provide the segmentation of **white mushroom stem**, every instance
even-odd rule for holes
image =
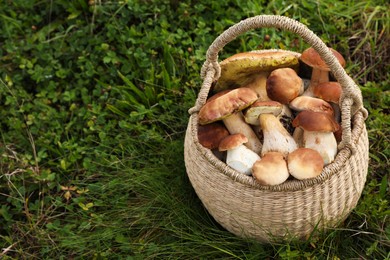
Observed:
[[[268,96],[267,94],[266,85],[267,78],[269,74],[269,72],[267,72],[263,71],[265,72],[260,72],[257,74],[256,75],[251,82],[244,86],[253,90],[257,93],[258,97],[258,100],[263,101],[267,101],[271,100]]]
[[[260,160],[260,156],[256,153],[251,150],[244,145],[240,145],[237,147],[227,151],[226,160],[226,164],[228,165],[239,172],[249,175],[251,174],[252,167],[254,163],[258,160]]]
[[[244,135],[248,138],[248,142],[244,144],[249,148],[249,149],[258,154],[261,152],[262,148],[262,144],[253,130],[245,121],[243,116],[241,112],[237,112],[223,119],[223,121],[230,134],[235,134],[240,133]]]
[[[303,136],[303,140],[302,140],[304,148],[310,148],[319,152],[324,161],[324,165],[331,163],[334,159],[337,153],[337,142],[333,133],[334,132],[322,132],[308,131],[304,130]]]
[[[293,138],[274,115],[270,114],[261,114],[259,117],[261,127],[263,131],[264,140],[263,141],[263,145],[261,153],[263,155],[269,152],[281,152],[284,156],[298,148],[297,144]]]

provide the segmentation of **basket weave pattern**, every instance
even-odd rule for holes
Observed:
[[[361,95],[357,87],[335,60],[333,55],[328,53],[327,47],[309,30],[297,22],[285,17],[275,16],[259,16],[245,20],[234,26],[218,37],[210,47],[207,55],[207,59],[202,70],[204,81],[195,105],[190,111],[190,116],[185,139],[184,156],[188,177],[196,193],[209,213],[227,230],[239,236],[255,238],[262,241],[267,241],[291,236],[302,238],[309,236],[315,230],[335,227],[345,219],[358,202],[366,180],[368,165],[368,138],[364,121],[367,116],[367,112],[362,106]],[[334,162],[326,166],[320,176],[315,178],[301,181],[295,180],[289,180],[282,184],[274,186],[263,186],[259,184],[251,177],[237,172],[215,157],[213,153],[200,144],[197,137],[198,119],[198,111],[205,102],[212,83],[219,77],[217,58],[217,54],[222,47],[241,33],[250,29],[261,27],[273,27],[282,28],[296,32],[300,35],[317,50],[330,67],[336,78],[343,87],[343,94],[341,102],[343,135],[343,140]]]

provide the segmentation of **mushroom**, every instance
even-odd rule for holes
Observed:
[[[288,155],[287,160],[287,166],[290,174],[297,179],[300,180],[317,177],[321,174],[324,164],[322,156],[315,150],[308,148],[299,148],[294,151]]]
[[[257,100],[256,102],[251,105],[248,109],[246,109],[244,116],[246,123],[250,124],[254,130],[259,140],[263,140],[263,135],[261,130],[259,118],[259,115],[263,113],[270,113],[276,115],[274,116],[279,116],[280,114],[283,110],[283,106],[281,103],[274,101],[263,101]]]
[[[339,126],[335,121],[333,117],[328,114],[324,113],[316,112],[306,110],[299,113],[295,118],[292,123],[294,127],[301,127],[303,131],[302,141],[303,147],[313,149],[319,152],[324,160],[324,164],[327,165],[333,161],[337,153],[337,143],[335,137],[333,133],[338,130]]]
[[[270,114],[275,116],[277,121],[279,121],[276,128],[279,128],[282,134],[287,136],[290,134],[284,124],[285,123],[288,127],[292,117],[291,112],[287,106],[280,103],[276,101],[260,101],[258,100],[249,107],[246,111],[244,116],[247,123],[252,125],[256,127],[260,126],[260,132],[263,127],[260,123],[260,116],[263,114]],[[264,137],[264,128],[262,132],[263,133],[262,140]],[[289,137],[285,137],[289,139]]]
[[[297,75],[296,71],[290,68],[279,68],[281,69],[276,69],[271,72],[266,82],[266,88],[268,97],[272,100],[277,101],[283,104],[288,104],[292,100],[299,96],[304,91],[304,87],[302,79]]]
[[[289,153],[293,151],[298,148],[296,142],[287,130],[283,126],[281,122],[272,114],[262,114],[259,116],[260,124],[263,134],[263,146],[261,152],[262,156],[269,152],[279,152],[285,156]]]
[[[283,106],[282,104],[276,101],[261,101],[257,100],[259,101],[254,102],[246,111],[244,116],[246,123],[253,125],[260,125],[259,116],[262,114],[272,114],[275,116],[277,116],[282,112]]]
[[[247,84],[244,86],[253,90],[257,93],[259,102],[260,101],[268,101],[272,100],[268,97],[266,89],[266,83],[267,77],[269,74],[268,70],[263,72],[260,72],[254,75],[252,81],[251,81]]]
[[[242,144],[247,143],[248,139],[242,134],[234,134],[226,137],[221,141],[219,147],[219,151],[224,152],[222,151],[227,151],[226,160],[226,164],[237,171],[245,174],[250,176],[252,167],[255,162],[260,159],[260,156]]]
[[[293,110],[294,110],[298,112],[305,110],[309,110],[315,112],[321,112],[330,114],[333,117],[334,113],[332,106],[327,102],[322,99],[308,96],[299,96],[290,102],[289,107]]]
[[[315,96],[328,102],[329,102],[332,107],[334,111],[334,116],[336,121],[339,122],[341,121],[341,113],[339,105],[339,102],[342,91],[342,87],[341,87],[340,83],[332,81],[330,82],[325,82],[321,83],[314,87],[313,92],[314,96]]]
[[[220,122],[216,122],[205,125],[199,125],[198,128],[198,139],[200,144],[206,148],[210,149],[218,159],[223,160],[224,160],[223,153],[220,153],[218,149],[220,143],[222,139],[223,139],[229,135],[229,133],[225,126]]]
[[[300,60],[312,68],[312,72],[310,84],[307,90],[302,95],[309,96],[313,96],[313,88],[320,83],[329,81],[329,72],[330,70],[328,66],[322,59],[318,53],[314,48],[310,47],[301,53]],[[346,62],[340,53],[333,49],[329,48],[330,50],[340,63],[342,67],[345,67]]]
[[[264,93],[265,85],[265,81],[270,72],[275,69],[283,67],[290,67],[297,70],[299,66],[299,60],[296,55],[287,52],[277,51],[268,51],[266,52],[244,52],[233,55],[224,60],[220,63],[221,71],[221,75],[214,87],[214,92],[218,92],[224,89],[240,87],[246,87],[245,85],[256,79],[259,84],[255,84],[256,86],[252,88],[261,95]]]
[[[276,185],[280,184],[284,182],[288,179],[289,175],[287,164],[282,153],[276,152],[268,152],[259,160],[255,162],[252,168],[252,174],[256,181],[263,185]]]
[[[243,133],[248,139],[246,145],[248,148],[257,153],[261,151],[262,144],[250,126],[245,123],[241,110],[245,109],[257,100],[257,96],[255,92],[248,88],[238,88],[227,92],[224,94],[212,99],[211,101],[205,103],[200,110],[198,115],[199,117],[199,124],[202,125],[208,124],[217,121],[222,120],[230,134]]]

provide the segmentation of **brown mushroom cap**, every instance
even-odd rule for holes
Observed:
[[[279,102],[283,104],[288,104],[289,102],[297,97],[303,88],[303,82],[302,80],[293,69],[289,68],[279,68],[281,69],[276,69],[271,72],[266,82],[266,88],[268,97],[273,100]]]
[[[229,133],[223,123],[219,122],[215,122],[210,124],[204,125],[199,125],[198,128],[198,135],[199,143],[203,146],[207,148],[212,150],[218,148],[219,145],[222,139],[223,139],[229,135]]]
[[[221,120],[236,112],[244,109],[249,106],[257,100],[257,94],[252,90],[248,88],[239,88],[229,91],[223,95],[219,96],[211,101],[206,103],[199,111],[199,124],[203,125],[206,124]]]
[[[320,153],[315,150],[308,148],[299,148],[294,151],[288,154],[287,160],[287,164],[289,172],[292,176],[299,180],[316,177],[320,175],[322,171],[324,165],[324,161]]]
[[[315,112],[320,112],[327,113],[333,116],[334,112],[332,107],[329,103],[322,99],[308,96],[299,96],[290,102],[289,107],[294,110],[297,111],[309,110]]]
[[[272,114],[276,116],[277,116],[282,112],[283,106],[282,104],[276,101],[257,101],[254,103],[246,110],[245,115],[245,121],[249,124],[256,125],[260,125],[259,118],[260,114]]]
[[[222,96],[231,91],[231,89],[227,89],[225,90],[224,90],[214,94],[207,99],[206,102],[206,103],[210,102],[219,97]]]
[[[333,82],[325,82],[321,83],[314,87],[313,92],[313,94],[317,97],[329,102],[332,102],[338,104],[342,92],[342,88],[340,84],[340,83],[331,81]]]
[[[219,145],[219,151],[225,151],[233,149],[247,142],[248,142],[248,140],[246,136],[240,133],[236,134],[230,135],[222,139]]]
[[[311,111],[307,110],[300,112],[294,119],[292,123],[293,127],[300,127],[307,131],[324,132],[334,132],[338,130],[339,126],[332,116],[326,113],[316,112]]]
[[[214,92],[218,92],[224,89],[242,86],[249,83],[253,79],[253,75],[260,72],[269,72],[277,68],[286,67],[291,67],[298,70],[299,62],[297,56],[291,53],[279,51],[268,51],[266,52],[244,52],[233,55],[224,60],[220,63],[221,69],[221,75],[214,87]]]
[[[322,59],[318,53],[314,48],[311,47],[302,52],[302,53],[300,57],[301,60],[308,65],[314,68],[326,71],[330,71],[330,69],[328,66]],[[337,59],[343,68],[344,66],[345,68],[346,62],[342,55],[338,52],[332,48],[329,48],[333,54]]]
[[[282,153],[276,152],[268,152],[259,160],[255,162],[252,168],[252,174],[256,181],[263,185],[277,185],[282,183],[288,179],[289,175],[288,171],[287,164]]]

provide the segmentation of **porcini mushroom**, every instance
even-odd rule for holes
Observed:
[[[289,153],[293,151],[298,148],[296,142],[287,130],[283,126],[279,120],[272,114],[262,114],[259,116],[260,124],[263,134],[263,146],[261,152],[262,156],[269,152],[279,152],[285,156]]]
[[[244,118],[247,123],[252,125],[256,132],[261,132],[261,136],[260,140],[262,140],[264,136],[263,134],[262,127],[260,123],[260,115],[265,114],[270,114],[274,115],[279,122],[278,127],[286,130],[281,130],[284,135],[286,131],[289,135],[291,130],[287,128],[292,128],[291,124],[290,124],[292,120],[292,116],[291,112],[287,106],[276,101],[260,101],[258,100],[249,107],[245,112]],[[259,127],[259,130],[256,129]],[[291,132],[292,134],[292,129]]]
[[[245,174],[250,176],[252,167],[255,162],[260,159],[260,156],[242,144],[247,143],[248,139],[242,134],[234,134],[226,137],[221,141],[219,147],[219,151],[224,152],[222,151],[227,151],[226,160],[226,164],[237,171]]]
[[[287,164],[282,153],[276,152],[268,152],[259,160],[254,163],[252,167],[252,174],[256,181],[263,185],[276,185],[280,184],[284,182],[288,179],[289,175]]]
[[[341,115],[339,104],[339,101],[341,96],[342,90],[340,83],[332,81],[330,82],[325,82],[321,83],[314,87],[313,92],[314,96],[329,102],[332,107],[334,111],[334,116],[336,121],[340,123]]]
[[[318,53],[314,48],[311,47],[302,52],[302,53],[299,59],[312,68],[312,72],[310,84],[307,90],[302,94],[308,96],[313,96],[313,88],[320,83],[329,81],[329,73],[330,69],[326,63],[322,59]],[[341,54],[332,48],[328,48],[333,54],[339,62],[342,67],[345,67],[346,62],[345,61]]]
[[[229,135],[229,133],[225,126],[221,123],[219,122],[215,122],[205,125],[199,125],[198,128],[198,139],[200,144],[206,148],[213,150],[218,148],[221,141],[223,139]]]
[[[313,149],[319,152],[324,160],[324,164],[327,165],[333,161],[337,153],[337,143],[335,137],[333,133],[338,130],[339,126],[332,116],[328,115],[330,114],[315,112],[306,110],[299,113],[294,119],[292,123],[294,127],[301,127],[303,130],[303,134],[302,139],[303,147]]]
[[[267,79],[266,84],[266,88],[268,97],[272,100],[277,101],[283,104],[288,104],[292,100],[299,96],[304,91],[304,87],[302,79],[297,75],[296,71],[290,68],[279,68],[281,69],[276,69],[271,72]]]
[[[321,112],[330,114],[331,116],[335,115],[332,107],[329,103],[322,99],[308,96],[299,96],[290,102],[289,107],[293,110],[297,111],[298,112],[305,110],[309,110],[315,112]]]
[[[299,148],[294,151],[288,155],[287,160],[287,166],[290,174],[297,179],[300,180],[317,177],[321,174],[324,164],[322,156],[315,150],[308,148]]]
[[[246,123],[250,124],[255,132],[260,141],[261,140],[263,139],[263,136],[260,125],[259,116],[260,114],[269,113],[273,114],[278,117],[283,110],[283,106],[281,103],[274,101],[263,101],[257,100],[256,102],[251,105],[248,109],[246,109],[244,116]]]
[[[260,101],[268,101],[272,100],[268,97],[266,89],[266,83],[267,77],[269,74],[268,70],[263,72],[260,72],[252,76],[252,80],[247,84],[243,86],[249,88],[253,90],[257,93],[259,102]]]
[[[218,92],[224,89],[231,88],[242,87],[251,82],[256,76],[258,82],[263,82],[254,88],[257,93],[257,88],[262,94],[265,87],[265,81],[270,72],[275,69],[283,67],[290,67],[298,70],[299,62],[297,56],[291,53],[279,51],[268,51],[266,52],[244,52],[233,55],[224,60],[220,63],[221,71],[221,75],[214,87],[214,92]]]
[[[277,116],[282,112],[283,106],[282,104],[276,101],[261,101],[257,100],[259,101],[254,102],[250,107],[246,109],[244,117],[246,122],[249,124],[254,125],[260,125],[259,116],[262,114],[272,114],[275,116]]]
[[[262,144],[250,126],[245,123],[241,110],[245,109],[257,100],[257,96],[255,92],[248,88],[237,88],[220,95],[216,98],[212,98],[212,101],[206,103],[200,110],[198,115],[199,117],[199,124],[203,125],[217,121],[222,120],[230,134],[242,133],[248,138],[247,147],[256,153],[261,151]]]
[[[198,128],[198,139],[200,144],[206,148],[210,149],[218,159],[223,160],[223,154],[219,152],[218,148],[221,141],[223,139],[229,135],[228,131],[222,122],[216,122],[204,125],[199,125]]]

